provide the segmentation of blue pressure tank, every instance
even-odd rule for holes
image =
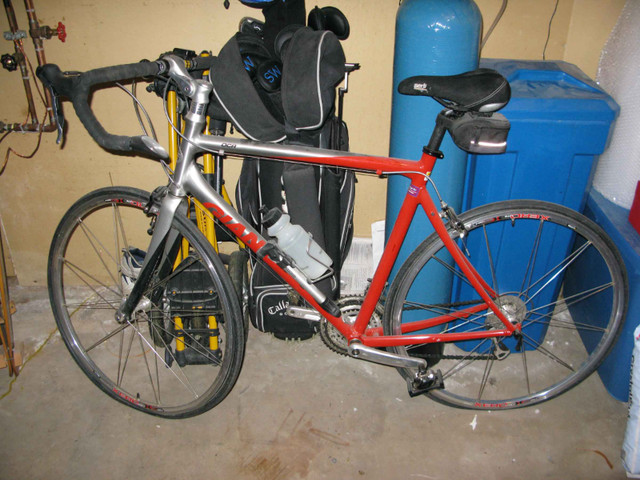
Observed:
[[[406,78],[415,75],[453,75],[477,69],[482,19],[479,9],[472,0],[403,0],[396,17],[396,39],[393,72],[393,96],[391,120],[391,142],[390,153],[392,157],[419,160],[422,154],[422,149],[429,141],[438,114],[444,107],[431,98],[399,95],[398,84]],[[447,134],[440,147],[446,158],[437,162],[432,177],[445,201],[457,211],[461,208],[468,154],[457,148]],[[407,296],[407,301],[436,304],[448,301],[451,296],[452,278],[443,278],[442,271],[437,272],[423,269]],[[419,207],[391,273],[390,281],[394,278],[401,265],[419,244],[434,231],[423,210]],[[390,177],[387,186],[386,238],[388,239],[409,186],[409,179],[395,175]],[[425,317],[426,311],[416,310],[404,312],[402,322],[408,322]]]
[[[476,69],[478,65],[482,18],[477,5],[471,0],[404,0],[397,11],[394,62],[390,157],[419,160],[424,146],[428,143],[437,115],[444,107],[429,97],[404,96],[398,93],[397,88],[402,79],[415,75],[453,75]],[[437,163],[432,176],[444,200],[458,212],[461,208],[467,159],[467,154],[456,147],[447,134],[441,148],[445,158]],[[390,176],[388,181],[386,215],[386,238],[388,238],[409,186],[409,180],[400,176]],[[409,231],[392,272],[392,279],[402,263],[421,241],[434,231],[420,208]]]

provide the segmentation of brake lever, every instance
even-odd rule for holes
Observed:
[[[56,123],[58,136],[57,134],[56,144],[60,144],[64,138],[64,129],[65,121],[64,114],[60,100],[60,96],[53,86],[53,85],[45,75],[43,67],[39,66],[36,70],[36,75],[40,80],[49,93],[51,98],[51,106]]]
[[[64,131],[65,119],[64,114],[60,100],[59,95],[55,91],[52,86],[47,86],[48,89],[51,96],[53,113],[54,117],[56,121],[57,129],[57,135],[56,144],[60,145],[64,137]]]

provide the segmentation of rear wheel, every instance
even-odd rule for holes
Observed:
[[[239,374],[244,353],[244,339],[239,302],[224,266],[211,246],[188,218],[176,215],[172,228],[178,235],[178,241],[164,249],[163,256],[143,297],[130,321],[117,323],[114,313],[130,291],[144,259],[154,220],[154,208],[148,216],[144,211],[150,195],[140,190],[122,187],[111,187],[90,193],[74,204],[64,217],[57,230],[50,251],[48,273],[50,298],[57,324],[64,342],[80,368],[97,386],[114,399],[143,412],[169,418],[189,417],[206,411],[224,399],[234,385]]]
[[[436,365],[443,375],[444,388],[428,393],[434,399],[453,406],[476,409],[514,408],[535,404],[557,396],[581,382],[598,367],[616,340],[625,316],[628,293],[626,271],[615,246],[600,227],[586,218],[564,207],[537,201],[507,201],[478,208],[459,216],[467,232],[462,240],[458,231],[450,229],[449,233],[482,276],[498,295],[494,299],[504,315],[522,331],[513,337],[445,343],[434,349],[435,344],[394,347],[395,353],[425,358],[431,366]],[[457,318],[423,333],[487,332],[505,327],[498,317],[485,308],[460,318],[459,312],[484,304],[453,262],[441,239],[433,234],[411,254],[394,279],[385,307],[384,322],[385,335],[409,334],[407,324],[422,319],[451,314]],[[398,370],[406,378],[413,378],[415,371],[404,368]]]

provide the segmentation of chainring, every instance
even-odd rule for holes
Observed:
[[[321,319],[319,332],[321,339],[330,350],[342,355],[348,355],[348,346],[346,338],[330,323],[324,318]],[[365,296],[347,296],[339,299],[337,304],[340,309],[343,320],[350,324],[354,324]],[[377,304],[369,323],[369,328],[382,327],[383,308],[380,304]]]

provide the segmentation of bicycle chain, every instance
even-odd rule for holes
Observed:
[[[468,355],[455,355],[433,354],[412,354],[411,356],[419,358],[445,360],[496,360],[497,358],[495,354],[487,355],[479,355],[471,357]],[[431,308],[450,308],[481,304],[483,300],[469,300],[471,301],[456,302],[452,303],[428,305]],[[415,310],[422,309],[425,307],[415,306],[409,306],[403,310]]]
[[[426,306],[432,308],[446,308],[459,307],[479,304],[484,302],[481,300],[471,300],[469,301],[458,302],[452,303],[443,303],[439,304],[427,305]],[[424,309],[425,306],[407,306],[402,310],[413,310]]]
[[[454,355],[432,354],[412,354],[413,357],[428,359],[447,360],[497,360],[496,354],[486,355],[479,355],[471,357],[468,355]],[[320,330],[320,336],[323,342],[332,351],[341,355],[348,356],[348,352],[344,346],[337,344],[329,334],[329,328],[335,328],[323,318]],[[469,301],[459,302],[444,304],[440,304],[430,305],[430,307],[437,308],[448,308],[465,306],[478,304],[483,302],[480,300],[473,300]],[[347,297],[341,300],[351,299],[357,299],[361,305],[365,295],[356,295]],[[419,309],[422,307],[406,307],[405,310],[414,310]],[[337,302],[340,306],[340,301]]]
[[[429,358],[441,360],[473,360],[471,361],[480,360],[496,360],[497,358],[495,354],[487,355],[479,355],[471,357],[468,355],[454,355],[432,354],[411,354],[412,357],[420,358],[429,359]]]

